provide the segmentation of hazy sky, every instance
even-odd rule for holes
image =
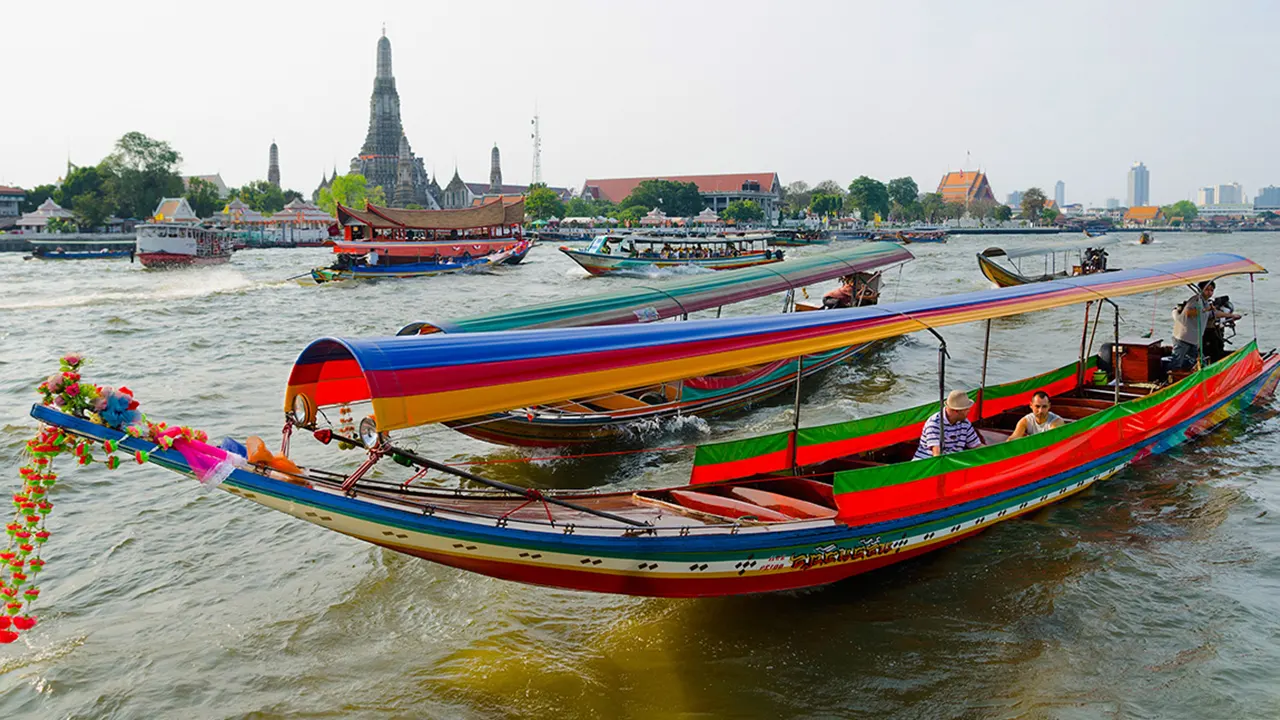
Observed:
[[[776,170],[784,182],[910,175],[930,191],[944,172],[967,164],[984,167],[1000,200],[1011,190],[1066,181],[1067,201],[1101,204],[1108,197],[1125,198],[1125,173],[1135,159],[1149,166],[1153,202],[1190,198],[1200,185],[1239,181],[1251,198],[1262,185],[1280,184],[1280,49],[1280,2],[1253,2],[940,2],[704,2],[484,2],[187,3],[71,1],[55,4],[7,3],[0,54],[9,84],[0,113],[0,183],[30,187],[60,177],[68,154],[76,164],[96,163],[123,132],[138,130],[174,144],[187,174],[220,173],[230,186],[266,177],[269,142],[280,145],[283,185],[309,193],[334,163],[344,172],[365,138],[377,39],[386,21],[406,132],[414,150],[445,185],[456,166],[467,181],[487,181],[490,146],[500,144],[505,181],[525,184],[531,173],[530,121],[536,104],[542,118],[544,180],[577,187],[588,177]]]

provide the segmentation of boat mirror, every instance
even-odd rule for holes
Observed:
[[[291,418],[294,423],[300,427],[309,428],[314,425],[316,410],[315,405],[307,395],[300,393],[294,396],[292,405]]]
[[[376,422],[373,416],[367,416],[360,421],[359,428],[359,435],[366,448],[371,449],[377,447],[380,441],[380,437],[376,426]]]

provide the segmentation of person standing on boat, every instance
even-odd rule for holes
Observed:
[[[1050,411],[1050,399],[1047,393],[1043,391],[1036,391],[1033,395],[1029,406],[1032,411],[1019,420],[1014,430],[1009,437],[1010,441],[1060,427],[1065,423],[1065,419]]]
[[[1211,302],[1215,287],[1214,281],[1203,281],[1197,284],[1198,292],[1173,310],[1174,323],[1173,332],[1174,343],[1171,365],[1172,370],[1192,370],[1199,359],[1203,333],[1217,320],[1237,320],[1242,317],[1236,313],[1217,310]]]
[[[968,410],[974,403],[963,390],[953,390],[947,397],[943,410],[931,416],[924,424],[919,444],[913,459],[926,459],[978,447],[983,444],[981,438],[967,417]]]

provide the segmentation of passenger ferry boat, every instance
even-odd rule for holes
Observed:
[[[228,262],[233,251],[233,235],[226,231],[209,229],[196,224],[176,222],[158,222],[138,225],[136,230],[137,257],[143,266],[158,268],[197,265],[219,264]]]
[[[738,237],[726,236],[685,237],[609,234],[598,237],[584,250],[575,250],[563,245],[559,249],[591,274],[600,275],[623,271],[645,271],[657,268],[670,268],[688,266],[717,270],[727,270],[783,261],[784,249],[772,249],[768,247],[773,234],[746,235]]]

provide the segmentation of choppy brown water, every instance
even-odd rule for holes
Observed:
[[[76,471],[63,464],[36,630],[0,651],[0,715],[7,717],[676,717],[1275,717],[1280,711],[1280,553],[1278,420],[1258,418],[1224,429],[1205,441],[1132,468],[1088,493],[925,558],[819,590],[765,596],[689,601],[601,596],[531,587],[478,577],[383,551],[194,484],[153,466]],[[288,366],[305,343],[317,336],[386,333],[415,318],[450,317],[634,283],[635,279],[588,279],[550,246],[541,246],[521,266],[485,274],[305,289],[280,281],[324,260],[323,251],[247,251],[222,268],[159,274],[120,262],[25,263],[17,254],[0,255],[0,480],[17,485],[18,450],[35,428],[27,413],[35,385],[63,352],[77,350],[94,358],[88,378],[132,387],[151,416],[203,427],[215,436],[275,433]],[[935,345],[921,336],[883,346],[856,366],[837,369],[806,389],[805,422],[812,424],[913,405],[935,393]],[[1005,381],[1066,363],[1078,353],[1080,310],[1068,309],[996,322],[991,382]],[[495,466],[492,472],[508,479],[558,486],[673,484],[688,476],[688,451],[612,459]],[[980,237],[912,247],[919,257],[889,286],[888,300],[983,288],[972,254],[992,244],[1021,245],[1035,240]],[[1111,248],[1112,265],[1130,267],[1212,250],[1233,250],[1280,269],[1280,235],[1159,235],[1157,245]],[[665,428],[648,436],[654,445],[751,435],[791,423],[784,401],[735,416]],[[951,386],[978,383],[981,327],[948,329]],[[435,457],[508,458],[520,453],[429,428],[416,443]],[[1183,293],[1124,301],[1124,334],[1156,330],[1167,335],[1168,309]],[[1262,346],[1280,344],[1280,291],[1264,278],[1256,285]],[[1249,283],[1237,279],[1218,288],[1248,309]],[[776,312],[775,297],[734,312]]]

